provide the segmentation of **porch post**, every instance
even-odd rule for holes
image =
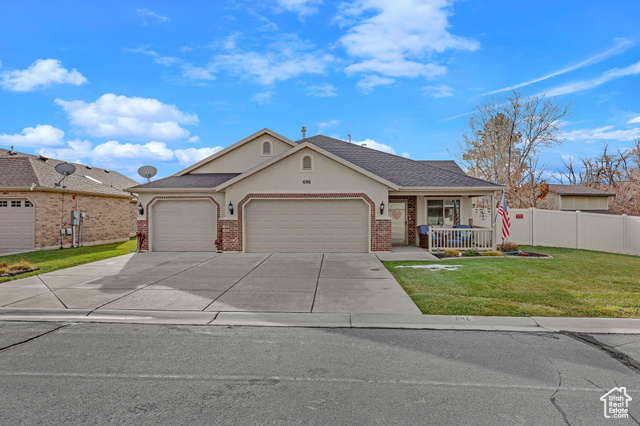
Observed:
[[[497,245],[497,217],[495,203],[495,192],[491,192],[491,208],[492,232],[492,245],[491,250],[495,250]]]

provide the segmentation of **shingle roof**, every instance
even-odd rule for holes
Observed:
[[[419,162],[425,164],[442,168],[458,173],[465,173],[463,169],[453,160],[416,160]]]
[[[468,176],[461,171],[453,171],[451,164],[438,165],[434,162],[421,162],[390,154],[321,135],[317,135],[296,142],[300,143],[307,141],[362,168],[402,187],[492,187],[501,188],[501,186],[490,182]]]
[[[29,187],[33,184],[40,188],[59,189],[55,184],[63,177],[55,171],[55,166],[63,161],[13,151],[15,155],[9,155],[10,151],[0,149],[0,187],[15,188]],[[138,183],[117,172],[73,163],[76,168],[76,172],[66,178],[64,184],[70,192],[77,191],[105,195],[131,197],[124,189]]]
[[[172,176],[154,181],[144,184],[135,186],[129,189],[135,192],[135,189],[160,188],[212,188],[221,184],[241,174],[242,173],[203,173],[201,174],[189,174],[181,176]]]
[[[559,195],[566,196],[577,196],[598,197],[602,197],[615,196],[615,194],[589,187],[580,185],[571,185],[553,184],[549,184],[550,191]]]

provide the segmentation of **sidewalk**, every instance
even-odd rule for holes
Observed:
[[[385,328],[408,329],[453,330],[536,332],[562,332],[620,334],[640,334],[640,319],[532,317],[453,316],[402,314],[369,314],[287,313],[226,312],[121,310],[107,310],[69,309],[65,310],[10,308],[0,308],[0,321],[87,322],[219,326],[309,327],[338,328]]]

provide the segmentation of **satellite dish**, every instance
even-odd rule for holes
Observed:
[[[55,170],[60,174],[66,177],[72,174],[76,171],[76,167],[72,164],[68,163],[60,163],[55,166]]]
[[[143,166],[138,169],[138,174],[142,177],[146,178],[148,182],[149,180],[157,174],[157,170],[155,167],[151,166]]]
[[[60,174],[63,175],[62,179],[54,185],[58,186],[62,186],[61,185],[65,178],[71,175],[76,171],[76,167],[72,164],[68,163],[60,163],[55,166],[55,170]],[[66,186],[62,185],[63,188],[66,188]]]

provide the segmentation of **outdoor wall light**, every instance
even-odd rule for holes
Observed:
[[[384,206],[384,201],[382,201],[380,205],[380,214],[383,214],[384,213],[384,209],[385,205]]]
[[[233,215],[234,209],[233,204],[230,202],[228,206],[229,211],[231,215]]]
[[[137,207],[140,215],[143,215],[144,213],[144,208],[140,202]]]

